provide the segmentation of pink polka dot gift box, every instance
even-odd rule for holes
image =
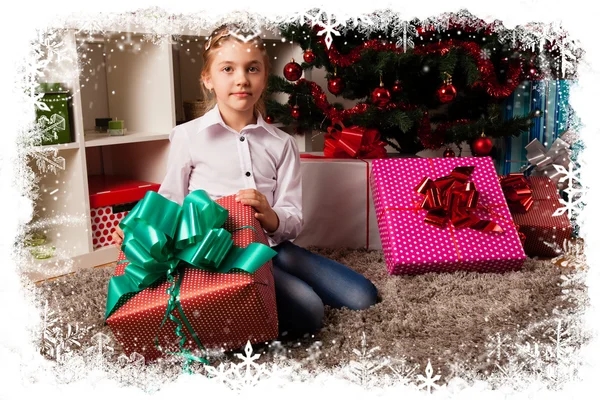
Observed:
[[[256,343],[275,339],[278,334],[278,321],[271,259],[252,273],[234,270],[227,273],[216,272],[186,267],[180,285],[178,300],[183,313],[204,349],[220,349],[229,350],[243,347],[247,342]],[[121,343],[127,355],[136,352],[143,355],[146,361],[166,356],[169,352],[181,354],[179,339],[176,333],[177,324],[168,317],[161,328],[170,299],[167,290],[172,284],[164,279],[156,284],[136,293],[108,317],[106,321],[116,338]],[[217,199],[216,203],[228,210],[228,215],[222,227],[230,233],[234,246],[245,248],[256,242],[267,245],[267,238],[254,214],[253,208],[236,202],[234,195]],[[184,326],[183,331],[187,339],[185,349],[197,355],[198,345],[193,340],[189,329]],[[129,262],[125,262],[116,266],[114,276],[122,276]],[[157,335],[162,351],[157,348],[154,340]],[[126,260],[124,253],[120,251],[118,261]],[[181,314],[174,311],[173,315],[182,320]]]
[[[501,272],[520,269],[526,257],[516,228],[507,205],[492,159],[488,157],[457,157],[453,158],[407,158],[374,160],[372,164],[371,187],[388,274],[415,274],[431,272],[450,272],[461,270],[484,272]]]
[[[132,209],[136,202],[143,198],[148,191],[159,191],[160,184],[149,182],[129,179],[125,177],[105,175],[92,175],[88,177],[89,186],[90,212],[93,243],[93,250],[113,244],[112,234],[120,222],[128,213]]]

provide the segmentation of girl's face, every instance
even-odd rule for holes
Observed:
[[[253,43],[241,43],[234,40],[227,40],[217,49],[211,64],[208,75],[203,77],[203,81],[208,90],[214,89],[218,105],[220,110],[227,109],[245,114],[253,112],[255,104],[259,99],[266,85],[267,79],[263,55],[258,47]]]

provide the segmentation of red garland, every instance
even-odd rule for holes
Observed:
[[[327,97],[319,85],[314,82],[301,78],[296,83],[296,85],[305,84],[309,86],[315,104],[324,114],[329,121],[338,120],[345,121],[352,116],[362,114],[367,111],[368,105],[365,103],[359,103],[350,109],[342,110],[337,110],[328,102]],[[431,149],[436,149],[440,147],[445,143],[445,133],[447,129],[453,126],[471,123],[466,119],[461,119],[451,122],[445,122],[438,125],[432,134],[428,117],[421,121],[421,122],[419,129],[419,137],[425,147]],[[414,110],[418,107],[402,102],[390,103],[380,109],[387,112],[395,109],[406,110]]]
[[[296,83],[296,85],[307,84],[309,87],[316,106],[323,112],[328,119],[333,120],[340,120],[345,121],[350,117],[355,115],[362,114],[367,111],[368,105],[365,103],[359,103],[350,109],[342,110],[337,110],[328,102],[327,97],[319,85],[314,82],[301,78]],[[415,106],[409,105],[403,102],[398,102],[396,103],[389,103],[384,107],[380,107],[380,109],[387,112],[395,109],[406,110],[414,110],[418,108]]]
[[[446,41],[416,47],[413,49],[415,54],[428,54],[437,53],[444,55],[452,48],[462,48],[476,61],[477,67],[481,74],[481,79],[475,82],[474,86],[484,88],[490,96],[497,98],[504,98],[509,96],[516,88],[521,80],[520,77],[524,74],[522,63],[514,63],[509,66],[506,78],[506,83],[502,85],[497,80],[493,63],[488,59],[481,58],[481,47],[473,42],[457,42],[450,39]],[[325,45],[325,51],[328,55],[330,61],[333,65],[341,67],[348,67],[361,59],[361,52],[365,49],[372,49],[376,51],[392,51],[399,54],[404,52],[402,47],[398,47],[393,43],[384,44],[379,40],[375,39],[366,42],[354,48],[346,55],[342,55],[335,47],[332,43],[328,51]],[[321,36],[321,40],[324,45],[324,40]]]
[[[448,51],[450,47],[461,48],[464,50],[476,61],[477,67],[481,74],[481,79],[475,82],[474,86],[484,88],[490,96],[497,98],[503,98],[507,97],[515,90],[519,83],[521,74],[523,74],[522,65],[513,63],[509,67],[506,78],[506,83],[502,86],[497,80],[493,64],[489,59],[485,59],[480,56],[481,52],[481,47],[472,42],[456,42],[451,39],[443,42],[430,44],[423,47],[416,47],[414,50],[415,54],[426,54],[439,53],[443,55]]]
[[[346,55],[342,55],[332,44],[329,50],[325,50],[328,54],[330,62],[335,66],[344,67],[348,67],[361,59],[361,52],[365,49],[371,49],[377,51],[392,51],[398,53],[403,53],[403,49],[396,47],[395,43],[384,44],[379,40],[374,39],[366,42],[354,48]]]

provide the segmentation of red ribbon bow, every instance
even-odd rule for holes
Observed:
[[[369,129],[357,126],[349,127],[345,127],[340,120],[335,119],[327,130],[329,132],[325,134],[324,153],[325,157],[342,158],[385,158],[387,155],[385,148],[386,143],[379,140],[380,135],[377,129]],[[341,130],[337,129],[336,125],[341,126]]]
[[[520,213],[525,213],[530,209],[533,204],[533,192],[529,183],[522,173],[511,173],[506,176],[500,177],[501,186],[511,212]]]
[[[421,205],[422,209],[428,210],[425,220],[426,223],[442,228],[449,222],[457,229],[469,228],[486,232],[493,232],[502,233],[503,229],[493,221],[482,220],[472,213],[478,208],[486,208],[478,205],[479,193],[476,189],[474,182],[468,181],[475,167],[470,166],[466,167],[457,167],[448,175],[434,180],[426,176],[414,190],[425,196]]]

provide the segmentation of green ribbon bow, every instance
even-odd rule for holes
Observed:
[[[183,275],[184,267],[194,268],[223,273],[238,270],[253,273],[278,253],[262,243],[251,243],[245,248],[234,247],[231,233],[221,227],[228,217],[228,210],[211,200],[204,190],[197,190],[187,195],[182,206],[152,191],[147,192],[145,196],[120,223],[125,238],[121,247],[129,263],[123,275],[112,277],[109,283],[105,316],[105,320],[133,295],[145,289],[164,278],[173,283],[166,292],[171,296],[161,327],[165,323],[167,316],[177,324],[177,334],[181,337],[180,348],[185,342],[181,321],[170,315],[176,308],[201,350],[202,346],[179,305],[179,288]],[[180,271],[179,280],[174,284],[176,271]]]

